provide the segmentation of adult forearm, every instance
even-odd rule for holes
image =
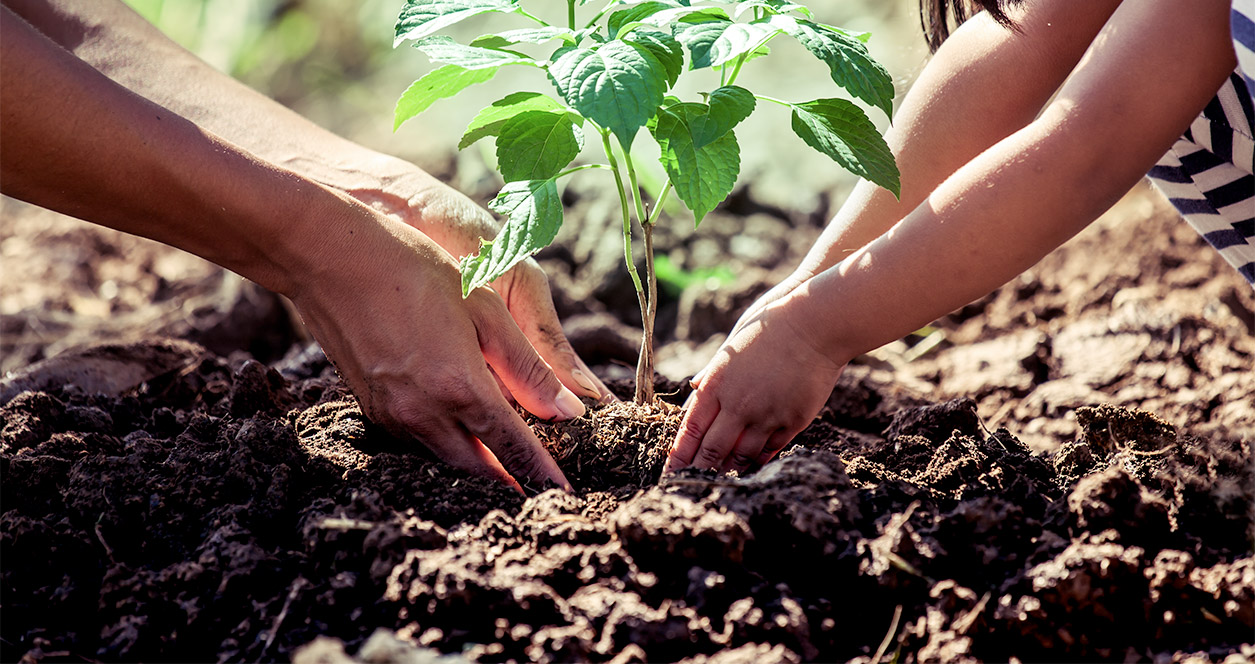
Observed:
[[[798,279],[809,278],[850,255],[913,211],[934,189],[966,163],[1001,140],[1028,125],[1057,90],[1120,1],[1106,0],[1085,3],[1030,0],[1012,14],[1020,31],[1010,31],[982,13],[962,25],[938,51],[903,100],[887,138],[902,174],[901,199],[865,180],[859,183],[800,267]]]
[[[386,212],[399,214],[422,202],[413,199],[439,185],[439,181],[405,161],[366,148],[326,130],[219,71],[174,42],[118,0],[101,0],[89,3],[66,0],[2,0],[7,5],[51,39],[121,85],[262,158],[329,187],[354,195]]]
[[[261,160],[179,116],[119,86],[44,37],[7,8],[0,8],[3,25],[0,53],[4,148],[0,153],[0,180],[4,193],[49,208],[186,249],[286,294],[296,289],[291,274],[310,271],[308,247],[296,245],[315,237],[320,242],[335,242],[334,234],[349,230],[330,226],[312,234],[307,226],[318,221],[316,212],[346,208],[343,200],[330,191],[291,172]]]

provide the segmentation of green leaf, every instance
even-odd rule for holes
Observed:
[[[607,28],[611,38],[618,38],[621,30],[625,25],[638,24],[645,19],[654,14],[673,7],[667,3],[655,0],[646,2],[612,13],[607,20]]]
[[[610,26],[616,38],[622,38],[630,32],[642,27],[670,32],[672,24],[685,17],[692,15],[699,15],[715,18],[730,19],[725,10],[715,7],[694,7],[687,4],[679,4],[665,0],[656,0],[655,2],[646,3],[618,13],[624,15],[617,20]]]
[[[399,14],[395,29],[394,47],[406,39],[418,39],[434,34],[442,29],[476,15],[492,12],[510,13],[518,10],[519,0],[408,0]]]
[[[637,132],[653,115],[662,101],[667,88],[667,69],[647,47],[616,40],[591,48],[571,48],[562,53],[549,68],[550,77],[565,101],[584,116],[614,133],[625,150],[629,148]]]
[[[661,150],[660,162],[675,188],[677,196],[694,212],[695,224],[699,224],[706,214],[724,200],[733,189],[740,170],[739,146],[733,133],[730,129],[717,138],[699,147],[697,139],[710,130],[709,106],[697,103],[681,103],[662,110],[650,122],[649,127]]]
[[[710,93],[706,113],[690,117],[694,147],[699,149],[723,136],[751,114],[755,108],[756,101],[752,93],[738,86],[723,86]]]
[[[793,105],[792,128],[808,145],[825,154],[851,172],[885,188],[900,197],[900,175],[893,155],[884,139],[862,109],[848,100],[836,99],[821,99]]]
[[[771,14],[783,14],[795,11],[809,19],[813,19],[813,14],[810,9],[805,6],[784,0],[746,0],[739,3],[735,11],[735,17],[739,18],[746,12],[755,9],[761,9]]]
[[[438,99],[452,96],[471,85],[484,82],[491,79],[499,69],[495,67],[471,70],[453,65],[446,65],[428,73],[413,83],[398,99],[394,112],[394,131],[403,123],[425,110]]]
[[[514,64],[539,66],[534,59],[516,54],[494,49],[463,45],[446,36],[433,36],[416,40],[413,46],[424,53],[433,61],[456,65],[466,69],[479,69]]]
[[[675,37],[690,50],[690,70],[718,66],[735,59],[742,55],[750,54],[782,31],[778,28],[766,23],[737,23],[724,19],[696,15],[684,18],[674,26]]]
[[[485,137],[498,135],[503,124],[518,114],[530,111],[557,111],[566,109],[561,103],[542,93],[528,92],[517,92],[495,102],[488,107],[483,109],[472,119],[459,143],[458,148],[463,149]],[[574,123],[582,123],[582,118],[568,111]]]
[[[547,27],[526,28],[506,31],[499,33],[482,35],[471,41],[470,46],[494,49],[499,49],[522,43],[539,44],[558,38],[569,44],[576,44],[576,33],[568,28],[551,26]]]
[[[894,94],[893,80],[886,69],[871,57],[865,44],[855,36],[825,26],[783,15],[771,17],[770,22],[789,34],[829,67],[832,80],[858,98],[882,110],[891,117]]]
[[[489,207],[494,211],[508,217],[507,222],[494,240],[482,243],[480,254],[463,257],[461,264],[463,298],[475,289],[488,284],[502,275],[514,266],[550,244],[556,236],[563,220],[563,208],[554,179],[508,182]]]
[[[638,30],[623,38],[623,41],[646,48],[655,57],[665,70],[668,89],[675,84],[683,70],[683,48],[670,34],[651,29],[647,30]]]
[[[577,156],[582,148],[582,136],[566,113],[534,110],[523,112],[506,121],[502,126],[497,141],[498,168],[506,182],[525,180],[544,180],[554,177]]]
[[[756,48],[744,56],[745,58],[744,62],[747,63],[762,57],[770,55],[771,50],[768,46],[763,45]],[[712,68],[717,71],[721,71],[727,68],[734,68],[736,61],[731,61]]]

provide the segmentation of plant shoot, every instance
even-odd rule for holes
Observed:
[[[394,129],[438,100],[493,78],[503,67],[520,66],[544,69],[556,93],[514,90],[478,113],[469,123],[458,148],[493,137],[499,171],[505,184],[489,207],[507,219],[497,238],[483,241],[479,252],[461,259],[463,295],[484,286],[553,241],[564,219],[558,180],[583,171],[609,170],[620,202],[625,263],[639,298],[643,335],[636,377],[636,402],[653,401],[653,340],[657,290],[652,234],[666,199],[673,194],[692,212],[696,225],[732,192],[740,172],[740,148],[734,129],[763,103],[790,111],[792,129],[803,141],[857,175],[899,195],[899,173],[888,146],[861,106],[843,97],[790,101],[756,94],[736,84],[745,65],[770,55],[769,43],[778,38],[793,38],[828,67],[832,81],[849,95],[889,115],[895,91],[889,74],[866,50],[867,36],[818,22],[810,8],[783,0],[744,0],[740,2],[692,2],[688,0],[610,1],[596,9],[583,10],[590,0],[566,0],[565,21],[555,24],[525,8],[522,0],[407,0],[395,27],[395,46],[408,41],[440,66],[413,83],[396,102]],[[521,26],[461,43],[440,32],[464,20],[487,13],[514,15]],[[666,179],[658,191],[643,192],[637,177],[638,156],[633,151],[642,129],[657,143]],[[700,76],[709,84],[697,100],[681,100],[669,94],[681,76]],[[572,166],[588,139],[601,146],[605,162]],[[633,258],[633,229],[639,229],[643,241],[644,276]],[[528,3],[531,8],[562,5],[551,1]],[[533,57],[524,51],[548,51],[548,57]]]

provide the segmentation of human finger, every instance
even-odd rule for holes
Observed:
[[[725,409],[720,411],[714,422],[710,425],[692,459],[691,466],[702,469],[720,469],[738,441],[745,429],[741,420],[730,411]]]
[[[510,405],[515,405],[517,402],[504,382],[490,366],[489,370],[493,379],[497,385],[503,397]]]
[[[695,390],[700,388],[702,383],[703,382],[708,371],[707,367],[704,367],[696,373],[689,381],[690,386]]]
[[[570,490],[571,486],[560,469],[532,431],[517,413],[502,402],[498,401],[483,404],[479,407],[460,414],[462,425],[485,446],[490,450],[507,472],[522,483],[535,487],[541,486],[547,481],[551,481],[563,489]]]
[[[771,432],[750,427],[744,430],[719,467],[722,472],[733,470],[743,472],[750,467],[755,465],[768,439]]]
[[[455,424],[451,426],[441,427],[441,431],[423,437],[424,444],[441,460],[474,475],[485,476],[510,486],[517,491],[522,492],[520,484],[485,445],[462,426]]]
[[[690,397],[691,405],[687,403],[678,434],[664,466],[664,474],[675,472],[691,464],[708,428],[714,421],[720,410],[719,403],[715,398],[706,396],[697,390]]]
[[[796,435],[797,431],[789,431],[781,429],[770,435],[767,440],[755,461],[757,465],[763,465],[767,463],[789,444]]]
[[[538,353],[552,369],[560,382],[578,395],[600,400],[615,400],[614,396],[604,384],[587,366],[577,354],[562,330],[546,277],[538,268],[530,270],[525,262],[515,268],[518,272],[509,287],[507,305],[511,316]]]
[[[580,399],[559,381],[550,367],[541,357],[522,333],[497,295],[482,288],[471,296],[477,299],[475,324],[481,350],[485,359],[519,404],[532,413],[544,419],[571,419],[583,415],[586,409]]]

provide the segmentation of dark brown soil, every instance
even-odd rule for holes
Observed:
[[[688,470],[657,483],[686,391],[682,382],[658,385],[670,403],[642,416],[623,403],[602,407],[572,423],[534,425],[577,490],[524,497],[436,462],[419,445],[393,439],[367,422],[317,348],[296,344],[281,360],[169,341],[92,348],[22,368],[0,385],[0,661],[349,661],[403,661],[401,652],[424,647],[478,661],[900,662],[1149,660],[1237,662],[1255,657],[1255,495],[1250,370],[1255,353],[1248,320],[1255,298],[1200,242],[1153,215],[1136,228],[1100,224],[1020,280],[936,325],[946,339],[926,354],[913,337],[850,366],[821,415],[778,460],[740,478]],[[727,325],[814,233],[807,220],[770,218],[758,211],[755,233],[775,224],[786,237],[726,295],[684,294],[666,306],[665,361],[676,361]],[[604,375],[624,371],[618,287],[589,280],[579,246],[568,242],[545,257],[579,349]],[[275,348],[248,311],[214,306],[227,330],[240,320],[238,348]],[[685,269],[702,268],[700,244],[677,233]],[[36,330],[42,319],[7,308],[5,329]],[[11,348],[31,361],[52,353],[25,337]],[[711,238],[731,242],[719,229],[734,226],[727,211],[711,215]],[[1138,237],[1166,242],[1141,258],[1127,257]]]

